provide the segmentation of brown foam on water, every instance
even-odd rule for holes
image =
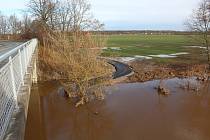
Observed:
[[[159,82],[155,81],[143,83],[125,84],[121,84],[110,87],[107,88],[107,95],[105,100],[100,102],[96,101],[84,106],[77,108],[68,100],[65,99],[59,89],[59,84],[52,82],[45,83],[32,90],[32,95],[33,97],[30,103],[28,120],[25,139],[28,140],[210,140],[210,94],[208,85],[204,86],[202,90],[199,94],[180,89],[177,83],[183,82],[182,80],[176,79],[173,79],[165,81],[166,87],[171,90],[171,95],[167,97],[160,96],[154,88]]]

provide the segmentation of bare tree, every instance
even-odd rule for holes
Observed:
[[[82,31],[90,29],[95,29],[103,26],[102,25],[98,20],[94,19],[90,11],[91,5],[85,0],[59,0],[61,1],[53,0],[30,0],[29,4],[28,5],[30,13],[36,17],[39,20],[45,23],[54,30],[71,32]]]
[[[0,34],[19,34],[21,31],[22,27],[22,23],[15,14],[8,17],[0,13]]]
[[[4,34],[8,33],[8,24],[7,17],[2,14],[1,13],[0,11],[0,34]]]
[[[70,20],[71,22],[71,16],[69,4],[67,0],[63,0],[65,1],[60,1],[59,4],[56,14],[57,15],[57,19],[56,23],[58,24],[57,28],[58,26],[58,30],[63,31],[61,32],[67,31],[68,23]]]
[[[52,16],[55,10],[56,5],[57,1],[53,0],[30,0],[28,6],[29,10],[32,14],[33,15],[41,21],[45,23],[49,22],[50,17]]]
[[[10,32],[12,34],[17,34],[21,32],[21,21],[19,21],[19,20],[15,14],[13,15],[11,15],[8,20]]]
[[[82,31],[90,29],[95,29],[101,27],[102,27],[103,24],[99,24],[101,23],[93,17],[90,11],[91,7],[91,4],[86,0],[69,0],[69,1],[71,8],[71,13],[72,17],[71,24],[72,25],[71,27],[73,31],[75,31],[82,30]]]
[[[72,21],[73,30],[75,31],[77,30],[81,30],[87,26],[88,22],[90,19],[90,12],[89,14],[90,8],[90,4],[86,2],[88,1],[83,0],[73,0],[70,2],[72,2],[71,6],[72,5],[71,9],[72,17],[73,18]]]
[[[192,31],[199,33],[200,36],[196,36],[200,38],[199,39],[203,44],[206,48],[206,52],[208,60],[209,68],[210,70],[210,49],[209,51],[210,44],[209,37],[210,23],[210,0],[201,0],[203,1],[199,4],[198,8],[193,11],[193,13],[186,23],[187,27]]]
[[[26,12],[23,16],[22,23],[22,31],[25,32],[30,29],[31,23],[32,25],[32,20]]]

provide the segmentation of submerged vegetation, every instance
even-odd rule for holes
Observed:
[[[97,77],[109,76],[110,72],[109,65],[104,61],[97,58],[100,53],[100,48],[96,49],[90,49],[93,47],[95,48],[100,46],[92,46],[96,45],[95,40],[88,35],[78,34],[72,36],[73,40],[69,41],[69,36],[65,36],[64,34],[58,34],[54,37],[48,33],[48,42],[43,41],[45,45],[39,48],[40,56],[40,67],[43,72],[48,73],[48,77],[52,77],[58,75],[53,79],[59,80],[61,84],[64,88],[68,97],[75,97],[85,103],[89,101],[90,93],[90,88],[95,85],[99,85],[107,82],[107,80],[95,80],[93,84],[89,81]],[[94,90],[101,91],[97,88],[102,88],[99,86],[94,88],[96,89]],[[95,96],[96,98],[99,96]],[[99,95],[100,93],[96,94]]]

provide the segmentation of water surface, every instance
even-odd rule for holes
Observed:
[[[172,79],[164,82],[171,92],[171,95],[167,97],[159,95],[154,87],[159,83],[158,81],[146,82],[147,83],[120,84],[107,88],[106,97],[105,101],[96,101],[84,106],[77,108],[68,100],[63,97],[59,84],[55,82],[49,82],[41,84],[32,90],[32,94],[33,98],[30,102],[28,121],[27,123],[25,140],[30,140],[108,140],[210,140],[210,94],[208,85],[203,86],[201,91],[197,93],[179,88],[179,84],[184,80]]]

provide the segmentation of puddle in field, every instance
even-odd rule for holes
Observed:
[[[144,59],[152,59],[152,57],[144,56],[140,55],[136,55],[135,58]]]
[[[178,53],[171,54],[169,55],[175,56],[182,55],[186,55],[190,53],[187,52],[182,52]]]
[[[36,96],[30,101],[29,113],[26,130],[26,140],[210,140],[210,94],[208,85],[202,86],[202,91],[198,93],[186,91],[179,88],[179,84],[187,81],[176,79],[166,80],[165,83],[167,88],[171,90],[171,95],[167,97],[159,96],[154,88],[160,81],[155,81],[143,83],[125,84],[120,84],[107,88],[107,95],[105,100],[100,102],[96,101],[76,109],[71,102],[62,97],[62,93],[59,90],[59,85],[55,82],[50,82],[42,84],[32,90],[32,96]]]
[[[185,52],[181,52],[179,53],[167,54],[153,55],[148,55],[151,57],[166,58],[175,58],[179,56],[180,55],[185,55],[190,53]]]
[[[174,56],[165,54],[161,54],[159,55],[148,55],[151,57],[166,58],[176,58],[178,56]]]
[[[206,47],[200,46],[183,46],[186,48],[195,48],[206,49]]]
[[[125,62],[130,62],[135,60],[137,58],[131,57],[119,57],[115,58],[117,61],[124,62],[127,63]]]
[[[124,63],[130,62],[136,60],[141,60],[145,59],[149,60],[155,58],[176,58],[181,55],[186,55],[190,53],[187,52],[178,52],[180,53],[166,54],[152,55],[145,56],[143,55],[136,55],[132,57],[118,57],[112,58],[112,59],[122,62],[126,62]]]
[[[121,50],[123,50],[119,47],[105,47],[101,49],[105,50],[109,50],[108,49],[120,51]]]
[[[139,55],[137,55],[133,57],[115,57],[111,59],[114,60],[119,61],[125,63],[131,62],[135,60],[139,60],[148,59],[152,59],[152,57],[143,56]]]

